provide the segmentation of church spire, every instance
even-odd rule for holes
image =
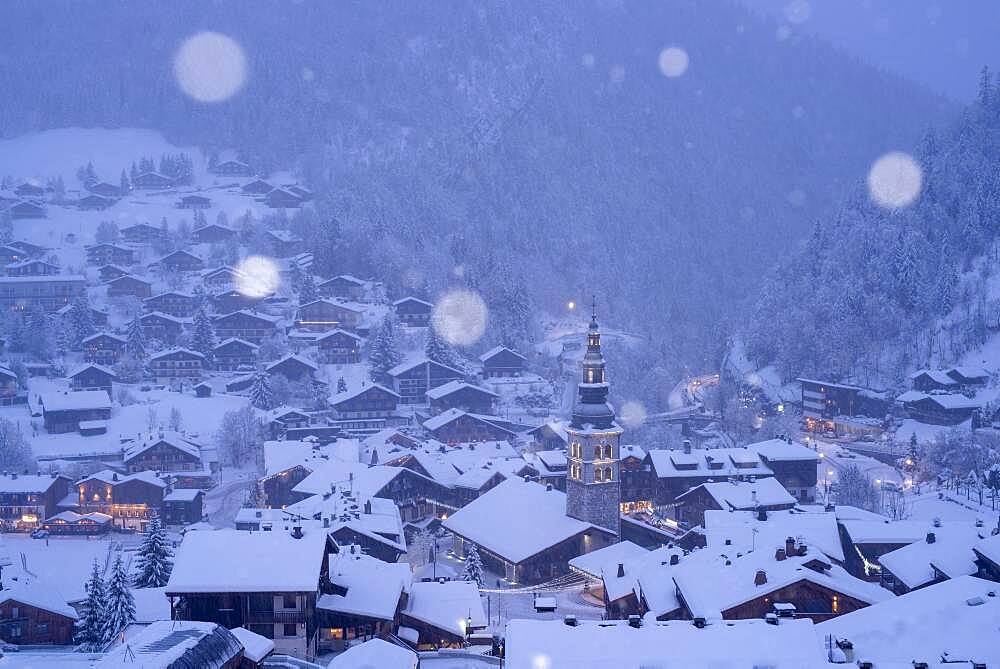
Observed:
[[[586,425],[602,429],[612,427],[615,418],[614,413],[607,401],[609,388],[606,377],[606,367],[601,345],[601,334],[596,312],[596,299],[593,300],[592,316],[587,333],[587,349],[582,361],[582,379],[578,386],[578,397],[572,414],[572,425],[577,428],[582,428]]]

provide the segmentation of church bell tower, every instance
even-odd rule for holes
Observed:
[[[587,333],[587,349],[582,362],[582,378],[578,386],[578,395],[567,431],[568,438],[566,496],[566,515],[599,526],[620,535],[620,437],[623,431],[616,423],[614,411],[607,400],[609,388],[601,346],[601,337],[595,309]]]

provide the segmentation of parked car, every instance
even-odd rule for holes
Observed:
[[[44,528],[40,528],[33,531],[30,536],[35,539],[42,539],[46,538],[50,536],[50,532]]]

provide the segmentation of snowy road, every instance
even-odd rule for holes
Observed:
[[[205,500],[205,512],[211,525],[217,528],[233,528],[235,516],[243,503],[249,483],[255,476],[254,472],[247,471],[231,470],[226,473],[224,482],[207,493]]]

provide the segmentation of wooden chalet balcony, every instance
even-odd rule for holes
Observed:
[[[274,611],[251,611],[246,615],[246,623],[276,623],[280,624],[287,623],[303,623],[307,622],[307,616],[305,611],[293,610],[285,611],[278,610]]]

